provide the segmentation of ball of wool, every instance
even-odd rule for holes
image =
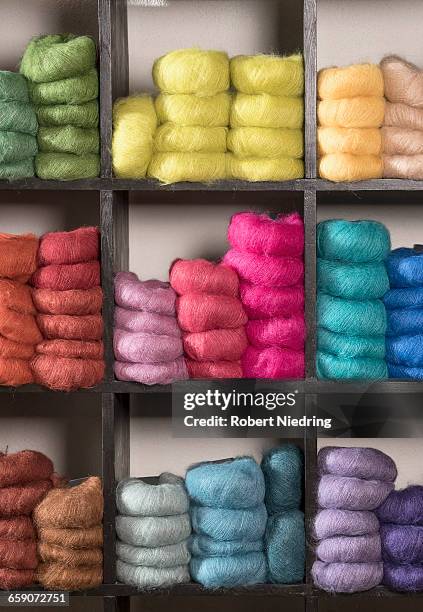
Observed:
[[[10,518],[21,515],[29,516],[37,505],[45,496],[52,486],[52,480],[44,479],[25,483],[21,485],[16,485],[0,488],[0,518]]]
[[[372,96],[370,97],[358,96],[353,98],[331,99],[326,99],[322,100],[318,103],[317,112],[319,124],[326,127],[363,128],[378,128],[383,124],[385,103],[384,98]]]
[[[317,265],[317,289],[333,296],[349,299],[370,299],[381,298],[389,289],[389,281],[384,262],[354,263],[345,263],[318,258]]]
[[[316,552],[318,559],[327,563],[365,563],[381,561],[381,539],[379,534],[370,534],[372,535],[351,536],[338,536],[322,540],[317,547]]]
[[[423,309],[419,308],[415,309],[396,309],[387,311],[387,335],[393,336],[400,335],[419,335],[422,329],[423,313]]]
[[[37,551],[37,545],[35,541],[28,540],[20,541],[8,541],[0,540],[0,563],[2,568],[19,569],[34,569],[38,566]]]
[[[403,248],[394,249],[390,254],[386,263],[390,283],[391,287],[414,287],[423,285],[423,254],[412,248]]]
[[[105,368],[104,360],[85,359],[65,357],[59,357],[49,354],[39,354],[34,357],[31,362],[31,370],[36,383],[55,390],[73,390],[93,387],[103,380]]]
[[[29,88],[31,100],[34,105],[76,104],[80,104],[94,100],[98,97],[99,91],[98,74],[96,68],[93,68],[84,74],[73,76],[63,79],[47,82],[29,82]]]
[[[304,91],[304,73],[303,58],[301,54],[295,54],[288,56],[268,55],[260,54],[251,56],[241,55],[231,58],[230,62],[231,80],[236,90],[246,94],[268,94],[276,96],[287,96],[291,97],[302,96]]]
[[[103,574],[102,565],[86,567],[69,567],[68,565],[52,562],[40,563],[36,571],[36,579],[46,590],[55,590],[74,591],[85,590],[95,588],[101,585],[103,581]]]
[[[75,230],[67,232],[52,232],[43,235],[40,241],[38,256],[38,261],[40,265],[58,264],[68,264],[86,262],[93,260],[99,259],[99,231],[97,227],[82,227]]]
[[[385,107],[385,114],[384,125],[402,128],[417,130],[423,129],[423,109],[414,108],[408,105],[400,103],[392,103],[386,102]]]
[[[266,494],[265,501],[268,512],[272,514],[288,511],[299,507],[302,496],[303,466],[303,456],[301,450],[294,444],[287,443],[279,447],[273,448],[264,454],[261,465],[264,476],[266,488]]]
[[[15,102],[11,101],[7,102],[0,101],[0,130],[3,131],[19,132],[34,136],[36,136],[38,127],[36,114],[33,108],[30,104],[22,102]]]
[[[18,313],[9,308],[0,307],[0,334],[4,337],[10,340],[34,345],[42,340],[42,337],[34,316]]]
[[[304,263],[300,258],[292,257],[282,257],[243,252],[234,249],[230,249],[223,258],[223,262],[235,270],[241,280],[254,284],[267,287],[283,287],[295,285],[303,282],[304,276]]]
[[[330,219],[319,223],[317,227],[317,251],[318,257],[329,260],[355,263],[380,262],[386,259],[390,251],[390,236],[386,227],[380,222],[369,220],[350,221],[341,219]]]
[[[171,122],[183,126],[222,127],[228,126],[230,113],[231,101],[231,97],[229,93],[224,92],[212,96],[204,97],[188,94],[160,94],[155,100],[155,107],[159,123]]]
[[[16,235],[12,234],[0,233],[0,277],[3,279],[15,279],[21,282],[26,282],[37,268],[37,252],[39,241],[37,237],[33,234]]]
[[[182,126],[167,121],[164,125],[159,126],[154,136],[154,150],[157,152],[182,152],[221,153],[226,152],[227,128],[223,127]]]
[[[45,355],[53,355],[58,357],[75,358],[97,360],[102,360],[104,356],[104,347],[103,342],[55,339],[41,342],[36,347],[37,353]]]
[[[119,361],[123,361],[142,364],[146,363],[149,364],[160,363],[174,360],[183,354],[182,339],[172,336],[145,333],[141,332],[128,332],[115,328],[114,333],[113,342],[115,358]]]
[[[359,96],[378,96],[380,97],[384,95],[384,81],[382,72],[379,66],[375,64],[353,64],[348,66],[327,68],[319,71],[318,76],[318,96],[323,99],[329,99],[352,98]]]
[[[325,509],[319,511],[315,518],[313,528],[315,538],[319,540],[336,536],[363,536],[379,533],[379,522],[374,512],[368,511],[345,510],[337,509]]]
[[[385,305],[388,310],[395,309],[409,308],[411,309],[423,307],[423,286],[419,287],[410,287],[406,288],[392,289],[386,293],[383,299]]]
[[[376,513],[381,523],[390,523],[402,525],[418,525],[423,526],[423,486],[419,485],[413,485],[401,490],[393,491],[381,506],[377,509]]]
[[[321,178],[336,182],[350,182],[382,178],[383,174],[383,162],[380,156],[368,155],[353,155],[345,153],[333,153],[335,154],[326,155],[321,158],[319,162],[319,174]]]
[[[304,223],[302,217],[296,212],[285,214],[278,214],[274,220],[266,214],[260,214],[249,212],[242,212],[234,215],[231,219],[228,229],[228,240],[231,246],[237,250],[252,253],[277,256],[301,257],[304,251]]]
[[[197,48],[175,50],[157,59],[153,65],[153,79],[156,86],[163,92],[170,94],[195,94],[199,96],[212,96],[229,89],[229,60],[226,52],[216,51],[207,51]]]
[[[190,570],[192,578],[197,582],[208,588],[219,587],[226,587],[243,586],[262,583],[266,582],[266,560],[263,552],[254,552],[250,553],[233,555],[228,557],[192,557],[190,564]]]
[[[35,163],[35,168],[36,174],[39,178],[47,180],[70,180],[94,178],[100,175],[100,157],[96,154],[76,155],[72,153],[40,153],[36,156]]]
[[[329,592],[350,593],[366,591],[378,586],[382,582],[383,574],[383,565],[381,562],[365,563],[325,563],[321,561],[315,561],[312,568],[312,577],[317,587]]]
[[[385,308],[383,302],[379,300],[348,300],[320,293],[317,298],[317,318],[320,325],[331,331],[339,333],[345,333],[355,335],[382,335],[386,332],[387,320]]]
[[[86,315],[95,314],[101,311],[103,300],[103,293],[101,287],[94,287],[90,289],[59,291],[48,289],[38,289],[34,288],[32,291],[32,298],[36,309],[39,313],[59,315]]]
[[[103,532],[102,525],[98,525],[90,528],[70,528],[72,529],[49,527],[41,527],[37,528],[39,541],[72,549],[86,549],[101,548],[103,544]]]
[[[278,515],[271,516],[268,521],[266,530],[265,541],[265,546],[268,569],[268,575],[270,582],[280,584],[290,584],[302,582],[304,576],[305,566],[305,538],[304,515],[300,510],[290,510]]]
[[[171,316],[158,314],[152,312],[136,311],[126,309],[117,306],[114,310],[114,324],[116,328],[131,332],[142,332],[150,334],[159,334],[176,337],[181,337],[181,332],[176,318]]]
[[[116,565],[117,579],[125,584],[131,585],[139,589],[171,586],[175,584],[181,584],[190,582],[190,576],[187,565],[182,565],[166,568],[159,568],[143,566],[138,566],[124,562],[118,559]]]
[[[383,155],[383,176],[386,178],[397,178],[415,180],[423,180],[423,155]]]
[[[34,345],[17,342],[7,339],[0,335],[0,358],[7,359],[30,360],[33,355],[35,351]]]
[[[198,534],[210,537],[218,541],[239,540],[245,540],[249,541],[261,538],[265,532],[267,517],[267,512],[264,503],[239,509],[199,506],[191,505],[191,518],[193,530]]]
[[[388,369],[388,378],[402,379],[423,380],[423,368],[417,367],[410,367],[388,363],[387,365]]]
[[[380,65],[383,76],[385,89],[385,96],[390,102],[397,103],[403,103],[413,107],[423,108],[423,71],[419,69],[416,65],[410,63],[395,55],[391,55],[383,58]]]
[[[390,338],[386,337],[386,358],[389,363],[394,364],[403,365],[411,367],[423,367],[423,334],[411,336],[407,335]]]
[[[98,154],[99,150],[100,142],[98,129],[94,128],[90,129],[76,127],[69,125],[61,127],[40,127],[37,136],[38,147],[41,152],[50,153],[63,153],[74,154],[83,156],[89,154]]]
[[[116,532],[120,540],[125,543],[130,545],[151,548],[179,543],[186,540],[191,535],[191,526],[189,513],[170,516],[139,516],[138,517],[117,515],[116,520]]]
[[[103,561],[103,554],[101,548],[96,548],[92,549],[88,548],[79,550],[40,541],[38,543],[37,550],[39,558],[42,562],[49,562],[62,564],[69,567],[88,567],[101,565]]]
[[[385,356],[385,336],[354,336],[345,334],[335,333],[323,328],[319,327],[317,331],[317,345],[321,353],[327,355],[328,353],[341,358],[348,358],[365,357],[384,360]]]
[[[98,261],[93,261],[84,263],[70,264],[53,264],[39,268],[32,276],[32,283],[35,288],[40,289],[50,289],[60,291],[64,291],[72,289],[90,289],[100,285],[100,265]]]
[[[0,519],[0,541],[21,541],[36,540],[36,535],[31,518],[27,516],[19,516],[7,519]]]
[[[148,176],[159,180],[164,184],[168,184],[185,181],[192,182],[206,182],[226,179],[226,155],[223,153],[197,153],[179,152],[177,153],[154,153],[148,169]]]
[[[97,100],[76,105],[70,104],[63,104],[43,106],[36,107],[36,115],[39,125],[44,127],[63,126],[69,125],[80,128],[97,128],[99,120],[99,109]]]
[[[36,312],[31,297],[31,291],[29,287],[20,282],[6,279],[0,279],[0,298],[2,306],[21,314],[35,314]]]
[[[346,153],[361,156],[376,156],[382,154],[382,141],[381,130],[377,128],[346,128],[333,126],[335,127],[319,127],[317,131],[319,155],[322,156],[327,154]]]
[[[82,316],[54,315],[41,314],[37,316],[37,323],[44,338],[55,339],[62,339],[75,340],[79,339],[90,340],[101,340],[103,331],[103,320],[101,315],[86,315]]]
[[[190,467],[186,474],[186,485],[190,498],[197,504],[210,507],[221,508],[244,509],[263,503],[265,492],[265,484],[262,470],[252,457],[239,457],[234,459],[215,462],[206,462]]]
[[[423,565],[411,564],[402,565],[391,563],[384,563],[383,568],[383,584],[393,590],[403,592],[419,592],[423,590]]]
[[[35,156],[38,150],[36,138],[30,134],[8,131],[0,131],[0,162],[5,163],[18,161],[22,161]]]
[[[202,361],[219,361],[223,360],[232,361],[238,361],[248,345],[247,335],[243,326],[235,329],[215,329],[202,332],[192,333],[187,333],[183,339],[183,346],[184,354],[193,360]]]
[[[258,320],[252,320],[247,322],[246,331],[250,343],[259,348],[265,348],[269,346],[277,346],[300,351],[304,350],[304,346],[306,334],[306,326],[303,314],[297,314],[290,317],[276,317],[272,319]]]
[[[133,546],[116,541],[116,554],[119,560],[132,565],[153,568],[171,568],[182,565],[187,565],[191,558],[186,541],[175,544],[153,548],[142,547],[138,546]]]
[[[13,590],[18,588],[32,585],[34,582],[34,570],[16,570],[8,568],[0,568],[0,588],[3,590]]]
[[[150,96],[130,96],[116,101],[113,106],[113,128],[112,151],[113,168],[116,178],[144,178],[153,153],[153,138],[157,125],[157,118],[153,100]]]
[[[208,261],[204,259],[197,259],[189,260],[177,259],[172,265],[170,269],[170,282],[172,287],[178,295],[182,295],[190,293],[225,295],[235,297],[238,295],[239,284],[237,275],[232,269],[225,265]]]
[[[304,155],[304,141],[302,129],[273,128],[239,127],[231,129],[228,133],[227,138],[227,148],[238,157],[267,158],[280,158],[289,157],[301,159]]]
[[[136,274],[128,272],[122,272],[115,275],[114,288],[114,296],[117,305],[132,310],[142,310],[159,314],[175,316],[175,304],[176,298],[175,291],[170,287],[168,283],[156,280],[140,281]]]
[[[381,130],[381,132],[383,143],[383,152],[388,156],[392,155],[394,156],[398,155],[403,156],[420,154],[423,149],[423,135],[421,130],[384,126]]]
[[[32,158],[28,159],[17,162],[6,163],[0,164],[0,179],[9,180],[14,180],[26,178],[30,178],[35,176],[34,161]]]
[[[387,455],[378,449],[363,447],[338,447],[328,446],[321,449],[318,454],[318,468],[320,473],[325,474],[331,474],[339,476],[354,477],[369,480],[378,480],[386,482],[394,482],[397,476],[397,469],[394,461]]]
[[[237,93],[232,102],[230,118],[230,124],[232,128],[244,127],[280,128],[299,129],[303,128],[304,114],[304,103],[302,98],[285,97],[265,94],[249,95],[241,93]]]
[[[242,378],[243,374],[240,362],[221,361],[217,362],[200,362],[188,359],[185,359],[188,372],[188,378],[199,379],[209,379]]]
[[[33,517],[35,523],[37,527],[52,527],[69,528],[92,527],[101,523],[103,516],[103,496],[101,479],[97,477],[89,477],[80,484],[73,487],[52,489],[35,510]]]
[[[33,38],[27,47],[21,61],[20,72],[29,80],[38,83],[43,83],[83,75],[96,65],[96,49],[94,39],[88,36],[76,36],[72,34],[64,34],[62,35],[46,35]]]
[[[300,285],[289,287],[263,287],[259,285],[255,285],[245,282],[240,282],[240,297],[244,309],[249,319],[254,319],[271,318],[280,315],[288,316],[304,312],[304,287]]]
[[[0,488],[7,487],[13,485],[22,484],[38,480],[48,480],[54,471],[53,462],[45,455],[37,451],[29,450],[24,450],[14,453],[8,454],[0,453]]]
[[[187,366],[183,357],[176,358],[176,360],[164,363],[154,364],[137,364],[122,362],[115,362],[114,367],[115,375],[118,380],[139,382],[147,385],[160,384],[168,384],[180,380],[186,380],[188,376]]]
[[[3,386],[7,386],[16,387],[22,385],[34,383],[34,378],[27,359],[19,358],[0,358],[0,384]]]
[[[247,317],[238,298],[233,296],[195,293],[188,293],[178,298],[177,303],[177,313],[179,326],[185,331],[194,332],[201,332],[209,330],[238,328],[244,325],[247,321]]]
[[[116,500],[118,511],[123,514],[131,516],[168,516],[182,514],[188,512],[189,504],[188,497],[184,485],[183,479],[168,473],[163,473],[159,476],[157,484],[150,484],[144,481],[140,478],[128,478],[119,482],[116,489]]]
[[[282,379],[300,379],[304,377],[305,367],[305,359],[303,351],[295,351],[288,349],[277,347],[272,347],[261,349],[249,346],[244,353],[242,357],[242,370],[245,378]]]
[[[384,561],[397,564],[423,564],[423,526],[405,525],[382,524],[380,528]]]
[[[0,101],[15,101],[29,103],[28,85],[24,76],[18,73],[12,72],[13,71],[2,70],[0,73]]]
[[[262,552],[264,549],[264,542],[262,538],[254,541],[239,540],[223,541],[218,541],[207,536],[194,534],[189,538],[189,549],[194,556],[206,558],[213,557],[231,557],[235,555],[256,552]]]
[[[368,480],[352,477],[347,477],[332,475],[323,475],[320,480],[318,487],[318,502],[320,507],[325,508],[335,508],[349,510],[374,510],[382,504],[394,488],[394,483],[372,480]]]

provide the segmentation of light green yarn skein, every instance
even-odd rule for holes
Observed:
[[[100,159],[99,155],[90,154],[84,155],[76,155],[69,153],[39,153],[35,159],[35,163],[36,175],[40,178],[50,180],[71,180],[93,178],[98,177],[100,170]]]
[[[0,131],[0,162],[6,162],[6,163],[24,160],[35,156],[38,150],[36,137],[29,134],[7,131]]]
[[[46,83],[29,83],[29,89],[32,102],[36,105],[75,104],[81,104],[98,98],[98,74],[96,68],[92,68],[87,74],[83,75]]]
[[[37,83],[56,81],[84,74],[96,65],[96,49],[94,39],[88,36],[76,36],[72,34],[63,35],[45,35],[32,39],[26,49],[21,62],[20,71],[30,80]]]
[[[8,102],[0,102],[0,130],[7,131],[21,132],[35,136],[38,128],[37,119],[35,112],[31,105],[26,103],[14,101]]]
[[[34,162],[33,158],[29,158],[21,161],[0,164],[0,179],[13,180],[32,177],[34,176]]]
[[[61,127],[40,127],[37,135],[39,150],[42,152],[48,152],[71,153],[78,155],[84,155],[90,153],[99,153],[99,136],[98,129],[85,129],[68,125]]]
[[[0,101],[8,101],[29,102],[28,85],[24,76],[18,73],[7,71],[0,71]]]
[[[86,103],[78,105],[66,104],[59,105],[41,106],[37,106],[37,116],[39,125],[48,127],[55,126],[63,126],[70,125],[82,128],[94,128],[98,126],[98,101],[91,101]]]

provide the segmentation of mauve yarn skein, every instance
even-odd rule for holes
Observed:
[[[401,525],[418,525],[423,526],[423,486],[419,485],[413,485],[401,490],[392,491],[385,501],[377,508],[376,513],[381,523],[393,523]]]
[[[129,362],[140,364],[152,364],[173,361],[183,354],[182,343],[182,339],[172,336],[153,334],[149,334],[141,332],[128,332],[115,328],[113,342],[115,356],[118,361]]]
[[[100,265],[98,261],[91,261],[91,262],[72,264],[53,264],[39,268],[32,276],[32,283],[36,288],[51,289],[61,291],[72,289],[89,289],[100,285]]]
[[[346,476],[359,478],[369,480],[376,480],[388,482],[394,482],[397,476],[397,469],[393,460],[387,455],[378,449],[358,447],[334,447],[328,446],[321,449],[318,454],[318,468],[321,474],[331,474],[339,476]]]
[[[170,271],[170,281],[171,285],[178,295],[182,295],[192,293],[206,294],[225,295],[234,297],[238,297],[239,284],[237,274],[229,267],[220,263],[216,264],[203,259],[186,260],[178,259],[172,264]]]
[[[82,227],[75,230],[67,232],[55,232],[44,234],[41,239],[38,254],[38,263],[43,266],[51,264],[72,264],[93,261],[99,259],[99,230],[95,227]]]
[[[202,332],[215,329],[239,328],[247,323],[247,317],[239,299],[232,296],[194,293],[189,293],[178,298],[176,308],[178,318],[178,322],[182,330],[190,332]]]
[[[418,592],[423,591],[423,565],[419,564],[413,565],[403,565],[393,564],[385,562],[383,565],[383,584],[389,588],[396,591],[411,592]]]
[[[190,564],[190,570],[192,578],[204,586],[209,588],[218,587],[231,587],[240,585],[242,586],[266,582],[266,561],[264,553],[260,552],[253,552],[251,553],[239,554],[228,557],[192,557]]]
[[[122,514],[132,516],[168,516],[182,514],[188,512],[189,508],[188,496],[184,486],[183,479],[168,473],[164,473],[159,476],[158,484],[150,484],[144,481],[140,478],[128,478],[119,482],[116,489],[116,500],[118,511]]]
[[[56,315],[91,315],[99,313],[101,311],[103,300],[103,292],[101,287],[97,286],[90,289],[73,289],[62,291],[58,291],[50,289],[32,289],[32,297],[34,305],[38,313]]]
[[[192,528],[196,533],[207,536],[219,541],[237,540],[241,539],[250,540],[256,540],[264,536],[267,519],[267,512],[264,503],[240,509],[221,508],[217,508],[202,506],[191,506],[191,514]]]
[[[382,582],[383,572],[383,565],[381,562],[365,563],[327,563],[320,561],[315,561],[312,570],[312,574],[315,584],[320,588],[328,592],[347,593],[361,592],[369,590],[377,586]]]
[[[366,480],[358,478],[327,475],[323,475],[320,480],[318,487],[318,502],[320,507],[325,508],[335,508],[351,510],[374,510],[382,504],[394,488],[394,484],[389,482],[384,482],[373,480]]]
[[[54,471],[53,463],[50,459],[40,452],[31,450],[24,450],[14,453],[8,454],[0,453],[0,488],[8,487],[14,485],[22,484],[38,480],[48,480]]]
[[[370,511],[344,510],[340,509],[322,509],[317,513],[313,527],[315,539],[320,540],[337,536],[360,536],[379,533],[379,522],[374,512]]]
[[[397,564],[423,564],[423,526],[409,525],[381,524],[380,529],[382,544],[383,561]]]
[[[187,364],[182,356],[171,362],[152,364],[136,364],[132,363],[115,361],[114,369],[117,379],[125,381],[136,381],[147,385],[160,384],[169,384],[177,380],[186,380],[188,377]]]
[[[372,535],[350,536],[338,536],[323,539],[318,545],[316,549],[316,556],[322,561],[329,563],[360,563],[377,562],[381,560],[382,549],[381,548],[381,538],[379,534],[370,534]]]
[[[302,259],[291,257],[283,257],[264,255],[238,251],[234,249],[230,249],[223,258],[223,262],[234,270],[242,281],[246,281],[256,285],[267,287],[286,287],[296,285],[303,282],[304,276],[304,265]]]
[[[114,327],[129,332],[142,332],[152,334],[166,335],[181,338],[181,331],[175,317],[151,312],[138,311],[130,310],[116,306],[114,312]]]
[[[115,277],[114,285],[115,295],[115,300],[117,305],[132,310],[139,310],[161,314],[174,316],[176,296],[174,290],[166,283],[156,280],[140,281],[136,274],[128,272],[120,272]]]
[[[304,287],[300,285],[289,287],[264,287],[245,282],[240,282],[240,298],[244,309],[249,319],[265,319],[280,316],[290,316],[296,314],[303,314],[304,310]]]
[[[264,476],[266,487],[265,501],[267,509],[270,514],[278,513],[298,508],[301,502],[302,494],[303,468],[303,456],[301,450],[294,444],[287,443],[279,447],[274,448],[265,453],[262,460],[261,466]]]

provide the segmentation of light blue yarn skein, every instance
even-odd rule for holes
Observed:
[[[400,309],[404,308],[411,309],[423,308],[423,286],[421,287],[413,287],[392,289],[386,293],[383,299],[385,306],[387,310]]]
[[[260,504],[264,500],[265,488],[263,474],[257,462],[251,457],[240,457],[232,460],[217,462],[207,462],[192,466],[186,473],[186,486],[191,499],[197,504],[217,508],[240,509]]]
[[[266,486],[266,491],[265,502],[269,515],[296,508],[300,505],[302,496],[303,466],[303,456],[302,452],[296,445],[287,443],[279,447],[274,448],[265,453],[261,465],[264,475]]]
[[[288,584],[298,583],[303,581],[305,565],[305,537],[304,514],[299,510],[291,510],[269,518],[265,538],[268,568],[268,576],[271,583]]]
[[[332,219],[318,223],[317,229],[317,253],[318,257],[329,260],[357,263],[380,262],[386,259],[390,250],[390,234],[384,225],[376,221],[368,220],[351,221],[339,219]]]
[[[329,353],[339,357],[346,358],[365,357],[377,359],[385,359],[385,336],[356,336],[332,332],[320,326],[317,331],[317,345],[319,350],[325,353]]]
[[[410,248],[399,248],[392,251],[388,258],[386,263],[390,284],[392,288],[407,287],[416,287],[423,286],[423,252]]]
[[[389,282],[385,266],[383,262],[361,263],[357,264],[332,261],[319,258],[317,262],[317,286],[318,290],[336,297],[355,300],[372,299],[381,298],[389,289]]]
[[[266,563],[265,554],[258,552],[253,553],[241,554],[227,557],[192,557],[190,564],[190,568],[191,574],[194,580],[207,587],[231,587],[241,585],[250,585],[266,582]]]
[[[380,300],[365,300],[361,301],[347,300],[323,294],[319,294],[317,298],[317,319],[319,325],[334,332],[355,335],[384,335],[386,330],[386,313],[384,305]]]
[[[387,328],[386,332],[387,336],[408,335],[415,335],[420,334],[423,328],[423,308],[419,309],[403,309],[387,310]]]
[[[318,350],[316,357],[316,366],[318,378],[323,379],[336,379],[377,380],[387,378],[387,366],[385,360],[366,357],[343,358]]]
[[[244,509],[213,508],[201,506],[191,506],[191,517],[193,530],[200,535],[205,535],[218,541],[241,540],[253,541],[262,538],[265,532],[267,517],[267,512],[263,502],[255,507]]]
[[[254,541],[241,540],[219,541],[216,540],[207,536],[193,534],[189,540],[188,545],[190,551],[194,556],[201,557],[225,557],[238,554],[253,552],[260,552],[264,550],[264,544],[263,539],[253,540]]]
[[[406,335],[386,338],[386,360],[392,364],[401,365],[411,367],[423,367],[423,334],[418,334],[420,335],[410,336]]]

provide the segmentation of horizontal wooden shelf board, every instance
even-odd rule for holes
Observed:
[[[216,596],[274,596],[301,597],[305,595],[307,588],[305,584],[284,585],[270,584],[261,584],[241,587],[223,588],[206,588],[199,584],[195,583],[176,585],[167,588],[137,589],[123,584],[109,585],[104,585],[105,589],[110,590],[110,594],[120,596]]]
[[[390,598],[395,597],[400,598],[423,597],[423,592],[419,592],[415,593],[411,592],[399,592],[390,590],[383,586],[379,586],[370,590],[362,592],[357,592],[349,594],[333,593],[328,593],[313,586],[313,595],[319,599],[334,598],[334,597],[339,598]]]

